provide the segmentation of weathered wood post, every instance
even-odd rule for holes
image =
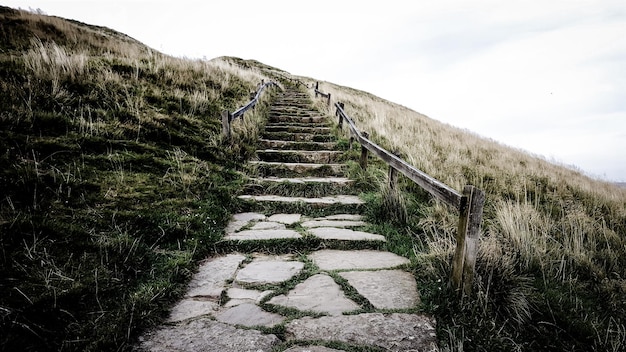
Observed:
[[[338,125],[340,130],[342,129],[343,125],[343,116],[339,111],[339,109],[337,109],[337,112],[336,112],[339,117]],[[338,102],[339,107],[343,110],[345,105],[343,102]]]
[[[363,170],[366,170],[367,168],[368,151],[366,147],[365,149],[365,146],[361,145],[361,152],[360,161],[360,165]],[[369,138],[369,134],[366,132],[361,132],[362,136],[367,139]]]
[[[483,191],[471,185],[465,185],[459,209],[460,213],[457,235],[456,237],[457,245],[453,260],[451,281],[454,287],[463,294],[470,295],[474,277],[474,272],[477,254],[477,247],[483,210],[485,195]]]
[[[390,189],[395,189],[397,184],[397,171],[393,166],[389,165],[388,176],[388,181]],[[398,151],[394,151],[393,154],[398,157],[401,155]]]
[[[319,82],[316,82],[314,92],[315,90],[315,96],[317,99],[318,95]]]
[[[230,124],[231,120],[231,114],[228,110],[224,110],[221,115],[222,123],[222,135],[227,139],[225,140],[230,140],[231,136],[231,128]]]
[[[328,93],[328,101],[327,103],[330,108],[331,105],[331,93]]]

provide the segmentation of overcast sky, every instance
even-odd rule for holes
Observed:
[[[164,53],[193,58],[231,56],[257,60],[290,72],[367,91],[425,114],[430,117],[567,165],[574,165],[595,177],[613,181],[626,181],[626,0],[598,0],[584,1],[570,0],[478,1],[442,0],[399,1],[393,0],[361,1],[321,0],[298,1],[252,0],[206,1],[72,0],[0,0],[2,4],[13,7],[40,9],[49,14],[109,27],[127,34]]]

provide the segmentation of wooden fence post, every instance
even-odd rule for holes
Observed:
[[[360,165],[363,170],[365,170],[367,169],[367,165],[368,151],[362,144],[361,146],[361,150]],[[366,132],[362,132],[363,137],[368,138],[369,138],[369,134]]]
[[[337,108],[337,114],[339,117],[338,125],[340,130],[342,129],[343,125],[343,116],[339,111]],[[345,104],[341,102],[338,102],[339,108],[340,106],[343,111]]]
[[[388,180],[389,186],[391,189],[395,189],[397,184],[397,170],[393,167],[390,164],[388,174]],[[397,150],[396,151],[392,153],[399,158],[400,154]]]
[[[328,93],[328,103],[327,103],[330,108],[331,105],[331,95],[332,94]]]
[[[222,133],[224,137],[228,140],[230,140],[231,136],[231,125],[230,127],[231,114],[228,110],[224,110],[221,115],[222,123]]]
[[[477,253],[477,247],[484,203],[485,195],[483,191],[471,185],[466,185],[464,189],[459,210],[460,210],[459,222],[456,240],[457,245],[453,260],[451,281],[455,288],[461,292],[461,294],[470,295],[472,287]]]

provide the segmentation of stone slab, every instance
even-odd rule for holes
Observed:
[[[203,297],[219,299],[224,288],[225,282],[233,278],[240,264],[245,260],[245,256],[237,254],[231,254],[224,256],[210,259],[201,264],[198,271],[193,277],[188,287],[186,297]]]
[[[321,346],[295,346],[283,351],[286,352],[340,352],[344,350],[339,350],[325,347]]]
[[[281,342],[274,334],[263,334],[258,330],[240,329],[224,323],[214,321],[208,318],[199,318],[201,319],[187,321],[171,326],[163,326],[159,329],[151,332],[139,339],[138,351],[151,352],[169,351],[174,352],[194,352],[198,351],[211,352],[269,352]]]
[[[338,228],[330,227],[320,227],[318,228],[310,228],[308,231],[310,234],[322,239],[335,240],[362,241],[379,241],[386,242],[385,236],[360,231],[356,231],[349,229]]]
[[[263,298],[272,293],[272,291],[261,291],[248,289],[236,288],[231,288],[227,290],[227,295],[229,299],[224,307],[228,308],[236,306],[241,304],[248,303],[254,303],[258,304]]]
[[[351,251],[331,250],[320,250],[310,254],[309,257],[321,270],[359,270],[386,269],[393,268],[410,263],[408,259],[389,252],[370,250],[355,250]]]
[[[299,177],[289,178],[269,177],[264,178],[257,178],[251,179],[258,182],[292,183],[295,184],[318,183],[332,183],[345,185],[350,183],[354,181],[347,178],[339,177]]]
[[[336,215],[331,215],[324,217],[320,217],[313,219],[316,220],[341,220],[356,221],[360,221],[364,220],[365,217],[361,215],[357,214],[334,214]]]
[[[374,346],[391,351],[438,351],[434,319],[425,316],[414,314],[398,314],[367,313],[356,315],[334,316],[316,318],[306,317],[289,322],[286,326],[286,334],[287,340],[310,340],[339,341],[352,344]]]
[[[233,325],[241,325],[249,327],[260,326],[271,327],[282,323],[285,319],[284,317],[278,314],[266,312],[256,305],[251,303],[245,303],[240,305],[233,307],[219,313],[215,316],[218,321]]]
[[[235,214],[234,213],[233,218],[235,221],[242,221],[249,222],[255,220],[264,220],[267,218],[264,214],[249,212],[245,213],[241,213]]]
[[[355,310],[360,308],[357,304],[345,297],[343,292],[340,287],[330,276],[322,274],[317,274],[300,283],[285,295],[280,295],[272,298],[266,303],[294,308],[303,311],[311,311],[333,315],[339,315],[343,313]]]
[[[248,240],[262,240],[279,239],[300,238],[302,237],[299,233],[293,230],[285,229],[287,230],[246,230],[235,233],[228,234],[224,238],[227,240],[243,241]]]
[[[215,314],[219,309],[219,304],[217,301],[205,300],[183,299],[176,304],[172,309],[167,322],[177,322],[206,315]]]
[[[282,230],[286,229],[285,225],[281,223],[277,222],[269,221],[262,221],[254,224],[250,229],[251,230]]]
[[[245,284],[269,284],[280,283],[289,280],[300,272],[304,267],[304,263],[296,261],[270,260],[256,260],[256,259],[238,271],[235,282]]]
[[[291,225],[300,222],[302,215],[300,214],[274,214],[268,218],[268,221],[276,222],[281,223],[287,225]]]
[[[343,272],[339,274],[377,309],[407,309],[414,308],[419,302],[419,295],[415,278],[411,273],[400,270],[381,270],[377,271],[363,271]]]
[[[329,220],[323,219],[321,220],[316,220],[306,221],[302,223],[302,226],[306,228],[332,227],[337,228],[357,227],[361,226],[365,226],[368,224],[362,221],[340,220]]]
[[[253,221],[258,221],[265,220],[266,216],[262,214],[258,213],[254,213],[248,212],[250,213],[242,213],[234,214],[231,220],[224,231],[228,234],[233,233],[239,230]]]
[[[357,196],[351,195],[340,195],[316,198],[298,197],[291,197],[272,195],[242,195],[237,198],[244,200],[252,200],[260,202],[272,202],[295,203],[302,202],[308,204],[330,205],[335,204],[357,205],[366,203]]]

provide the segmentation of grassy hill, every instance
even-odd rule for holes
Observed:
[[[544,159],[442,123],[364,92],[324,82],[320,89],[346,105],[346,112],[355,119],[358,126],[386,149],[397,151],[413,165],[458,190],[468,183],[485,190],[486,197],[474,295],[460,303],[445,285],[434,288],[429,297],[439,324],[440,341],[449,350],[491,351],[495,350],[554,351],[620,351],[626,348],[626,191],[617,185],[592,179],[576,170],[552,164]],[[415,236],[416,274],[423,284],[447,280],[455,242],[457,215],[438,202],[431,200],[424,204],[423,192],[405,181],[402,191],[395,196],[380,179],[379,203],[381,208],[400,204],[408,220],[394,223]],[[305,83],[313,83],[313,79],[302,77]],[[325,102],[320,101],[320,108],[326,108]],[[386,198],[397,199],[391,203]]]
[[[254,130],[237,124],[231,149],[221,140],[220,112],[225,109],[232,111],[247,101],[261,79],[269,79],[276,70],[236,59],[220,58],[208,62],[179,59],[163,55],[126,36],[108,29],[0,7],[0,246],[0,345],[2,350],[113,350],[126,348],[140,329],[153,323],[181,293],[198,259],[204,258],[220,235],[230,214],[233,190],[240,188],[240,178],[234,170],[253,152]],[[250,117],[263,112],[262,105]]]
[[[0,7],[0,308],[0,350],[129,350],[141,330],[161,322],[170,304],[180,296],[198,261],[212,253],[228,218],[239,207],[235,196],[245,183],[237,171],[254,152],[258,121],[262,121],[270,96],[241,124],[236,124],[232,143],[221,139],[219,113],[224,109],[233,110],[245,103],[262,78],[279,80],[290,74],[254,61],[223,57],[206,62],[165,56],[122,34],[106,28]],[[374,161],[369,171],[351,170],[367,198],[370,218],[411,260],[424,302],[424,310],[436,316],[442,350],[617,351],[626,349],[626,190],[444,124],[361,91],[325,83],[320,88],[346,104],[346,112],[381,145],[398,152],[412,164],[457,189],[468,183],[486,190],[487,196],[474,294],[460,302],[447,285],[458,216],[404,179],[397,191],[385,187],[385,166]],[[314,80],[298,77],[310,85]],[[319,109],[328,109],[322,100]]]

